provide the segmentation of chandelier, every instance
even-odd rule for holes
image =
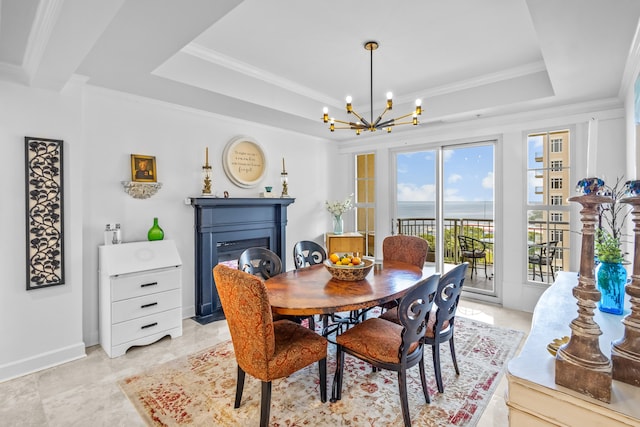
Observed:
[[[333,118],[329,118],[327,106],[323,108],[323,123],[329,123],[329,128],[332,133],[336,129],[348,129],[355,130],[358,136],[363,131],[369,131],[373,132],[382,129],[386,129],[390,133],[393,126],[408,124],[417,125],[419,124],[417,116],[422,114],[421,99],[415,100],[415,110],[408,114],[395,118],[383,120],[383,116],[392,109],[393,104],[391,91],[387,93],[386,109],[374,120],[373,117],[373,51],[380,47],[377,41],[369,41],[364,44],[364,48],[370,52],[370,120],[366,119],[352,109],[352,96],[346,96],[346,110],[348,114],[352,114],[357,117],[358,121],[344,121]],[[411,117],[411,120],[405,121],[401,120]],[[346,126],[336,126],[336,123],[342,124]]]

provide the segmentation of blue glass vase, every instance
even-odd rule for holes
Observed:
[[[624,304],[625,288],[627,280],[627,272],[622,263],[613,263],[600,261],[596,271],[597,285],[598,289],[601,293],[601,298],[598,304],[598,308],[603,312],[619,315],[623,313]]]

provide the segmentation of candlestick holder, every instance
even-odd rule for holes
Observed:
[[[202,195],[211,195],[212,191],[212,187],[211,176],[212,168],[207,162],[202,168],[203,177],[204,185],[202,191]]]
[[[633,271],[631,277],[631,283],[626,286],[625,291],[630,296],[631,312],[622,321],[624,328],[623,337],[619,340],[612,342],[611,355],[613,370],[613,379],[636,386],[640,386],[640,181],[628,181],[625,186],[630,197],[625,197],[619,201],[631,205],[632,209],[632,220],[634,224],[634,246]]]
[[[288,190],[288,175],[287,173],[284,169],[281,175],[282,191],[281,198],[287,198],[289,197]]]
[[[558,349],[555,364],[555,383],[604,402],[610,402],[611,398],[612,374],[612,363],[600,350],[599,337],[602,333],[600,327],[594,320],[594,311],[597,303],[601,297],[601,292],[595,287],[594,268],[594,238],[599,206],[604,203],[608,203],[612,200],[607,197],[596,195],[598,188],[604,184],[601,180],[591,181],[587,182],[580,181],[579,185],[583,190],[583,195],[571,197],[568,201],[580,203],[583,207],[581,211],[583,225],[579,280],[572,292],[577,301],[578,310],[578,317],[570,322],[571,336],[569,342]]]

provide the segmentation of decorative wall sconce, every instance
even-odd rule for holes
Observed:
[[[162,183],[158,182],[153,183],[139,182],[125,181],[121,182],[124,192],[128,194],[132,197],[138,199],[145,199],[149,198],[157,193],[160,188],[162,187]]]
[[[204,183],[202,195],[209,196],[212,194],[211,187],[212,184],[211,179],[212,168],[209,163],[208,154],[208,147],[206,147],[205,154],[205,165],[202,166],[203,179]]]
[[[287,198],[289,197],[288,190],[288,175],[285,168],[285,161],[283,157],[282,162],[282,166],[283,166],[281,174],[282,191],[281,198]]]

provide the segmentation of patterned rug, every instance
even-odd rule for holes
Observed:
[[[233,409],[236,380],[236,364],[231,340],[195,354],[176,359],[121,381],[119,385],[146,422],[153,426],[199,426],[204,425],[227,426],[251,426],[259,424],[260,410],[260,382],[250,376],[246,377],[242,403],[239,409]],[[437,392],[430,349],[425,347],[425,365],[431,400],[431,404],[424,403],[417,366],[410,369],[407,376],[410,413],[414,426],[475,426],[486,407],[503,373],[507,361],[512,358],[524,334],[518,331],[499,328],[480,322],[458,317],[456,321],[456,352],[461,373],[456,377],[447,343],[441,346],[441,360],[445,387],[443,395]],[[341,401],[334,403],[320,401],[317,364],[312,365],[288,377],[273,382],[270,426],[402,426],[402,419],[396,373],[387,371],[372,372],[371,366],[346,354],[342,397]],[[331,393],[331,384],[335,370],[335,347],[330,344],[328,359],[328,397]]]

